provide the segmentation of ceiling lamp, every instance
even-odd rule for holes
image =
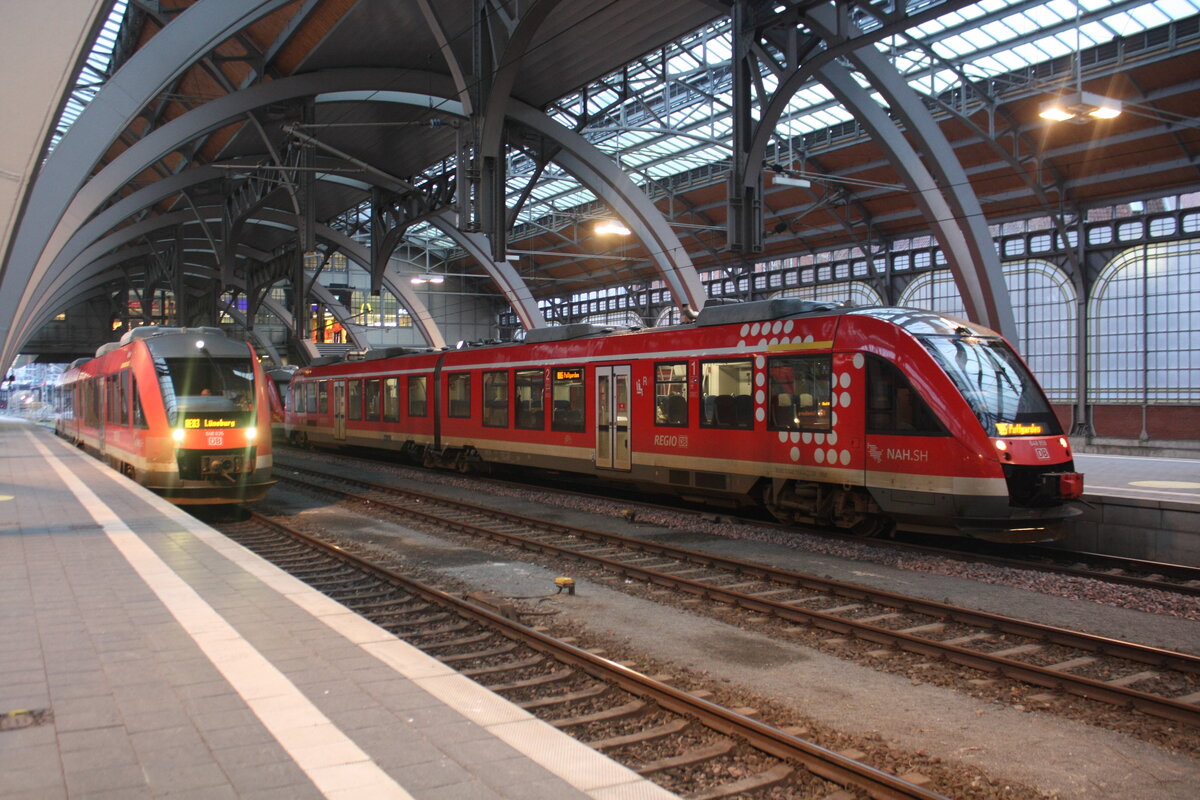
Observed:
[[[594,227],[595,233],[602,235],[615,235],[628,236],[632,232],[623,224],[619,221],[606,219],[601,221]]]
[[[430,273],[426,273],[421,275],[416,275],[411,278],[410,282],[415,285],[419,285],[427,283],[434,284],[442,284],[444,281],[444,277],[440,275]]]
[[[1050,121],[1070,121],[1077,124],[1086,123],[1094,119],[1111,119],[1120,115],[1122,110],[1121,101],[1090,92],[1078,90],[1063,94],[1051,100],[1043,102],[1040,107],[1039,116]]]

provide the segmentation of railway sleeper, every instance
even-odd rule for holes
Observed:
[[[794,771],[793,767],[785,763],[779,763],[764,771],[704,792],[689,795],[689,800],[719,800],[769,788],[777,785],[788,779]]]
[[[631,745],[654,741],[674,735],[681,732],[691,724],[689,720],[683,718],[679,718],[655,727],[639,731],[634,733],[602,740],[596,740],[588,742],[589,747],[601,751],[610,750]]]
[[[585,715],[549,720],[548,724],[560,729],[600,722],[611,722],[627,718],[644,713],[647,707],[646,702],[640,699],[635,699],[628,703]]]
[[[537,698],[516,703],[522,709],[529,710],[567,704],[578,701],[591,699],[602,695],[610,691],[611,686],[601,683],[593,685],[581,690],[553,697]]]
[[[494,692],[510,691],[556,683],[573,678],[578,673],[574,669],[566,668],[528,679],[505,683],[485,684],[486,688]]]
[[[727,755],[733,751],[735,747],[734,741],[730,739],[724,739],[701,747],[694,748],[678,755],[630,767],[637,773],[644,776],[676,768],[690,766]]]

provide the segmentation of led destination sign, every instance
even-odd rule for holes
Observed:
[[[187,429],[210,428],[237,428],[237,420],[217,418],[219,419],[202,418],[198,417],[190,417],[184,420],[184,427]]]
[[[1041,424],[1025,423],[1014,423],[996,422],[996,427],[1000,436],[1015,436],[1038,435],[1044,433],[1044,428]]]

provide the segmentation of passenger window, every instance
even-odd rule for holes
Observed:
[[[770,359],[768,363],[769,383],[769,406],[768,427],[775,430],[829,431],[832,426],[831,402],[832,380],[832,362],[830,356],[791,356]]]
[[[347,383],[347,396],[346,400],[347,406],[346,411],[348,420],[362,420],[362,380],[349,380]]]
[[[383,420],[386,422],[398,422],[400,418],[399,377],[391,377],[384,380],[383,389]]]
[[[561,432],[583,432],[585,428],[585,386],[583,368],[559,368],[554,370],[551,389],[552,401],[552,415],[551,430]]]
[[[378,379],[369,379],[364,382],[364,420],[369,421],[379,421],[380,417],[380,393],[381,381]]]
[[[148,427],[137,386],[137,381],[136,376],[132,376],[131,385],[131,392],[133,403],[133,425],[138,428],[145,429]]]
[[[689,417],[688,412],[687,387],[687,362],[682,362],[655,364],[655,423],[661,426],[687,426]]]
[[[515,382],[516,410],[515,427],[521,429],[544,430],[545,426],[544,412],[545,372],[541,369],[534,370],[520,370],[515,373]]]
[[[508,393],[508,374],[505,370],[495,372],[484,372],[483,377],[484,407],[483,414],[483,425],[491,427],[507,427],[509,402]]]
[[[410,376],[408,380],[408,415],[412,417],[425,417],[427,412],[427,376]]]
[[[752,362],[748,360],[704,362],[701,366],[701,427],[747,429],[753,428]]]
[[[307,413],[312,414],[317,413],[317,385],[312,382],[308,382],[305,388],[306,395],[305,408]]]
[[[876,434],[921,435],[948,435],[938,418],[895,365],[880,357],[868,354],[867,389],[868,394],[867,413],[867,432]]]
[[[469,373],[452,373],[447,375],[447,416],[457,418],[468,418],[471,414],[471,382]]]
[[[328,388],[329,384],[329,380],[322,380],[317,383],[316,388],[317,403],[316,412],[323,414],[329,414],[329,393]]]

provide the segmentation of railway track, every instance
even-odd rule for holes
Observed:
[[[220,525],[226,535],[468,677],[672,791],[695,800],[743,797],[825,798],[847,789],[858,796],[886,799],[946,800],[941,794],[654,679],[521,624],[485,598],[461,599],[380,567],[349,552],[253,512],[247,521]]]
[[[298,478],[300,467],[288,467],[279,477],[369,503],[375,510],[389,510],[443,527],[551,556],[586,562],[620,576],[685,592],[700,598],[836,634],[955,663],[1036,686],[1047,687],[1200,728],[1200,657],[873,589],[672,546],[573,527],[460,502],[429,494],[303,469],[323,482],[315,483]],[[359,486],[357,493],[335,488],[330,482]]]
[[[825,538],[854,543],[864,543],[881,548],[931,555],[958,560],[1088,579],[1140,588],[1171,592],[1187,596],[1200,597],[1200,567],[1033,545],[1001,545],[979,540],[953,540],[941,542],[935,537],[914,537],[910,539],[867,539],[835,530],[814,528],[803,532]],[[681,514],[695,514],[703,518],[713,518],[713,511],[698,512],[683,506],[665,506],[639,500],[621,500],[622,504],[632,509],[646,509]],[[362,463],[374,470],[386,466],[377,461],[337,453],[336,458]],[[757,519],[747,521],[754,525],[794,532],[794,526]],[[476,478],[508,487],[530,488],[527,483],[493,478]],[[593,499],[596,495],[556,486],[554,492]],[[291,466],[280,461],[280,466]],[[536,487],[543,492],[547,487]]]

